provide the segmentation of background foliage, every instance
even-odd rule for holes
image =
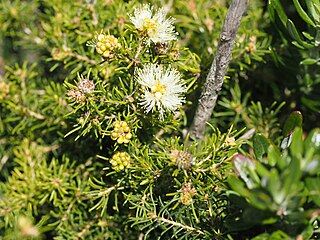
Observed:
[[[249,7],[239,29],[231,63],[205,138],[201,143],[190,142],[186,133],[191,122],[201,88],[214,56],[223,22],[230,1],[209,1],[205,0],[149,1],[155,8],[164,7],[170,16],[174,17],[178,40],[163,50],[155,45],[143,46],[139,33],[131,23],[128,14],[143,1],[45,1],[15,1],[2,0],[0,10],[0,201],[0,234],[5,239],[253,239],[314,239],[319,237],[319,129],[311,130],[319,126],[319,36],[320,5],[318,0],[306,1],[249,1]],[[167,113],[164,121],[159,120],[157,113],[145,114],[138,103],[141,92],[134,79],[135,69],[149,62],[171,65],[178,69],[187,86],[186,102],[177,114]],[[115,51],[115,58],[103,59],[93,47],[87,45],[100,31],[117,37],[122,47]],[[131,136],[127,144],[122,144],[113,138],[116,120],[128,123]],[[79,89],[79,82],[86,79],[93,80],[95,91],[87,93],[80,99],[73,96],[70,91]],[[130,165],[121,170],[124,160],[117,158],[119,152],[127,152]]]

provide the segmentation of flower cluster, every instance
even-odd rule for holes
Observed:
[[[252,53],[256,51],[256,44],[257,38],[256,36],[252,36],[249,38],[249,42],[248,46],[245,47],[245,49],[247,52],[251,52]]]
[[[116,171],[121,171],[130,166],[131,159],[130,155],[126,152],[116,152],[112,157],[112,159],[110,161],[111,164],[113,169]]]
[[[103,33],[98,34],[93,42],[93,46],[94,45],[96,50],[102,57],[107,58],[112,58],[114,55],[114,51],[116,48],[120,48],[121,46],[117,38],[116,38],[112,35],[107,35]],[[91,43],[87,44],[90,45],[90,44]]]
[[[184,102],[184,96],[181,95],[187,90],[183,82],[182,82],[180,73],[176,69],[170,68],[172,67],[165,68],[161,65],[153,64],[147,64],[141,69],[136,70],[135,77],[136,81],[142,86],[143,94],[142,100],[140,103],[145,109],[145,113],[153,112],[156,108],[160,113],[160,119],[164,119],[164,114],[166,110],[173,112]]]
[[[118,144],[128,143],[132,136],[131,131],[130,133],[130,128],[126,122],[122,121],[117,121],[112,124],[114,128],[111,133],[111,136],[112,140],[116,140]]]
[[[192,203],[192,199],[193,197],[196,193],[196,189],[191,187],[191,182],[187,182],[179,191],[180,193],[180,197],[179,202],[180,202],[185,205],[190,205]]]
[[[183,95],[186,90],[185,86],[178,71],[170,66],[166,67],[156,64],[145,64],[140,69],[136,67],[134,79],[141,85],[142,94],[142,98],[139,104],[144,108],[146,113],[158,111],[160,120],[164,119],[165,112],[168,110],[174,112],[184,103],[185,99]],[[155,43],[159,54],[164,55],[170,51],[169,42],[178,39],[173,25],[174,19],[171,17],[167,18],[164,8],[153,11],[153,8],[148,4],[144,4],[139,7],[134,9],[134,13],[129,16],[132,23],[149,46],[151,42]],[[94,46],[99,54],[105,58],[113,58],[115,49],[121,47],[117,38],[112,35],[107,35],[102,32],[97,34],[93,41],[87,43],[88,46]],[[118,143],[127,143],[132,135],[124,136],[122,131],[118,133],[115,129],[112,134],[112,139],[117,139]],[[79,89],[87,89],[86,93],[92,91],[90,88],[79,87]],[[178,56],[179,52],[173,50],[173,54]],[[73,96],[77,94],[71,92]]]
[[[166,43],[173,40],[177,40],[177,34],[174,29],[173,23],[174,19],[170,17],[166,19],[166,14],[163,8],[159,9],[153,16],[153,8],[146,4],[134,9],[134,14],[129,16],[131,21],[139,32],[140,32],[142,36],[146,38],[146,42],[150,45],[150,42],[157,43]]]
[[[189,152],[185,151],[177,150],[176,149],[171,151],[171,158],[173,162],[178,168],[186,170],[190,170],[192,167],[194,163],[193,162],[193,158],[191,154]]]
[[[221,147],[225,147],[232,146],[236,144],[235,142],[235,138],[233,137],[231,137],[227,136],[224,142],[221,146]]]
[[[18,219],[17,224],[18,222],[18,227],[20,231],[23,238],[26,239],[30,238],[37,237],[41,234],[40,233],[37,227],[33,225],[30,219],[24,216],[19,216]]]
[[[6,82],[2,81],[0,81],[0,100],[6,97],[6,96],[9,92],[9,86]]]
[[[72,56],[72,50],[69,48],[65,46],[61,47],[63,48],[53,48],[51,52],[51,55],[53,59],[57,61],[61,61],[66,58],[70,56],[71,54]]]

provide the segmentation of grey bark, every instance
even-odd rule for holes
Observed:
[[[191,138],[200,141],[203,137],[204,132],[206,124],[210,117],[216,104],[217,98],[223,84],[224,78],[230,61],[232,56],[232,51],[235,41],[236,36],[242,17],[244,13],[247,8],[248,0],[233,0],[228,10],[220,36],[218,45],[215,56],[202,91],[191,127],[190,127],[189,131]]]

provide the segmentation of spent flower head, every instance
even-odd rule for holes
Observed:
[[[157,43],[165,43],[177,39],[177,33],[176,33],[173,25],[174,21],[173,17],[166,18],[166,14],[164,8],[158,9],[153,15],[153,8],[148,4],[146,4],[134,9],[134,14],[129,16],[131,21],[139,32],[140,32],[143,37],[146,37],[147,44],[150,44],[150,42]]]
[[[146,113],[153,112],[156,108],[160,113],[160,119],[163,119],[166,110],[173,112],[184,102],[184,94],[186,90],[184,83],[182,82],[180,73],[175,69],[170,67],[166,68],[161,65],[153,64],[145,64],[142,69],[138,69],[135,74],[135,78],[139,84],[141,84],[143,92],[143,96],[140,103],[144,108]]]
[[[173,150],[172,150],[170,155],[173,162],[178,168],[186,170],[190,170],[194,164],[194,159],[192,156],[189,152],[175,149]]]
[[[180,194],[180,197],[179,202],[180,202],[185,205],[190,205],[192,203],[192,199],[193,197],[196,193],[197,192],[195,188],[192,187],[191,182],[187,182],[189,183],[185,183],[183,187],[179,190]]]
[[[84,102],[86,98],[86,96],[83,92],[78,89],[72,89],[70,90],[66,93],[69,99],[72,101],[80,103],[80,102]]]
[[[92,93],[94,91],[95,87],[95,85],[93,81],[88,79],[81,79],[78,83],[78,88],[81,92],[86,93]]]
[[[8,84],[5,82],[0,80],[0,100],[5,98],[9,93],[10,89]]]

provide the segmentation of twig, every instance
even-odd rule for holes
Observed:
[[[217,99],[222,86],[228,65],[232,56],[232,50],[235,42],[236,34],[238,30],[242,17],[247,7],[248,0],[233,0],[228,10],[226,17],[220,36],[219,43],[217,48],[216,55],[214,59],[212,64],[199,100],[195,115],[191,126],[189,130],[191,138],[200,141],[203,137],[204,132],[206,124],[210,117],[216,104]]]
[[[194,232],[198,234],[204,235],[204,232],[200,230],[193,227],[176,222],[162,217],[160,217],[156,215],[151,217],[153,217],[153,219],[154,219],[161,222],[178,227],[182,228],[188,231]]]
[[[81,55],[76,53],[69,53],[68,55],[72,57],[74,57],[82,61],[85,61],[89,63],[89,64],[93,64],[94,65],[98,64],[98,62],[94,60],[90,59],[86,56]]]

